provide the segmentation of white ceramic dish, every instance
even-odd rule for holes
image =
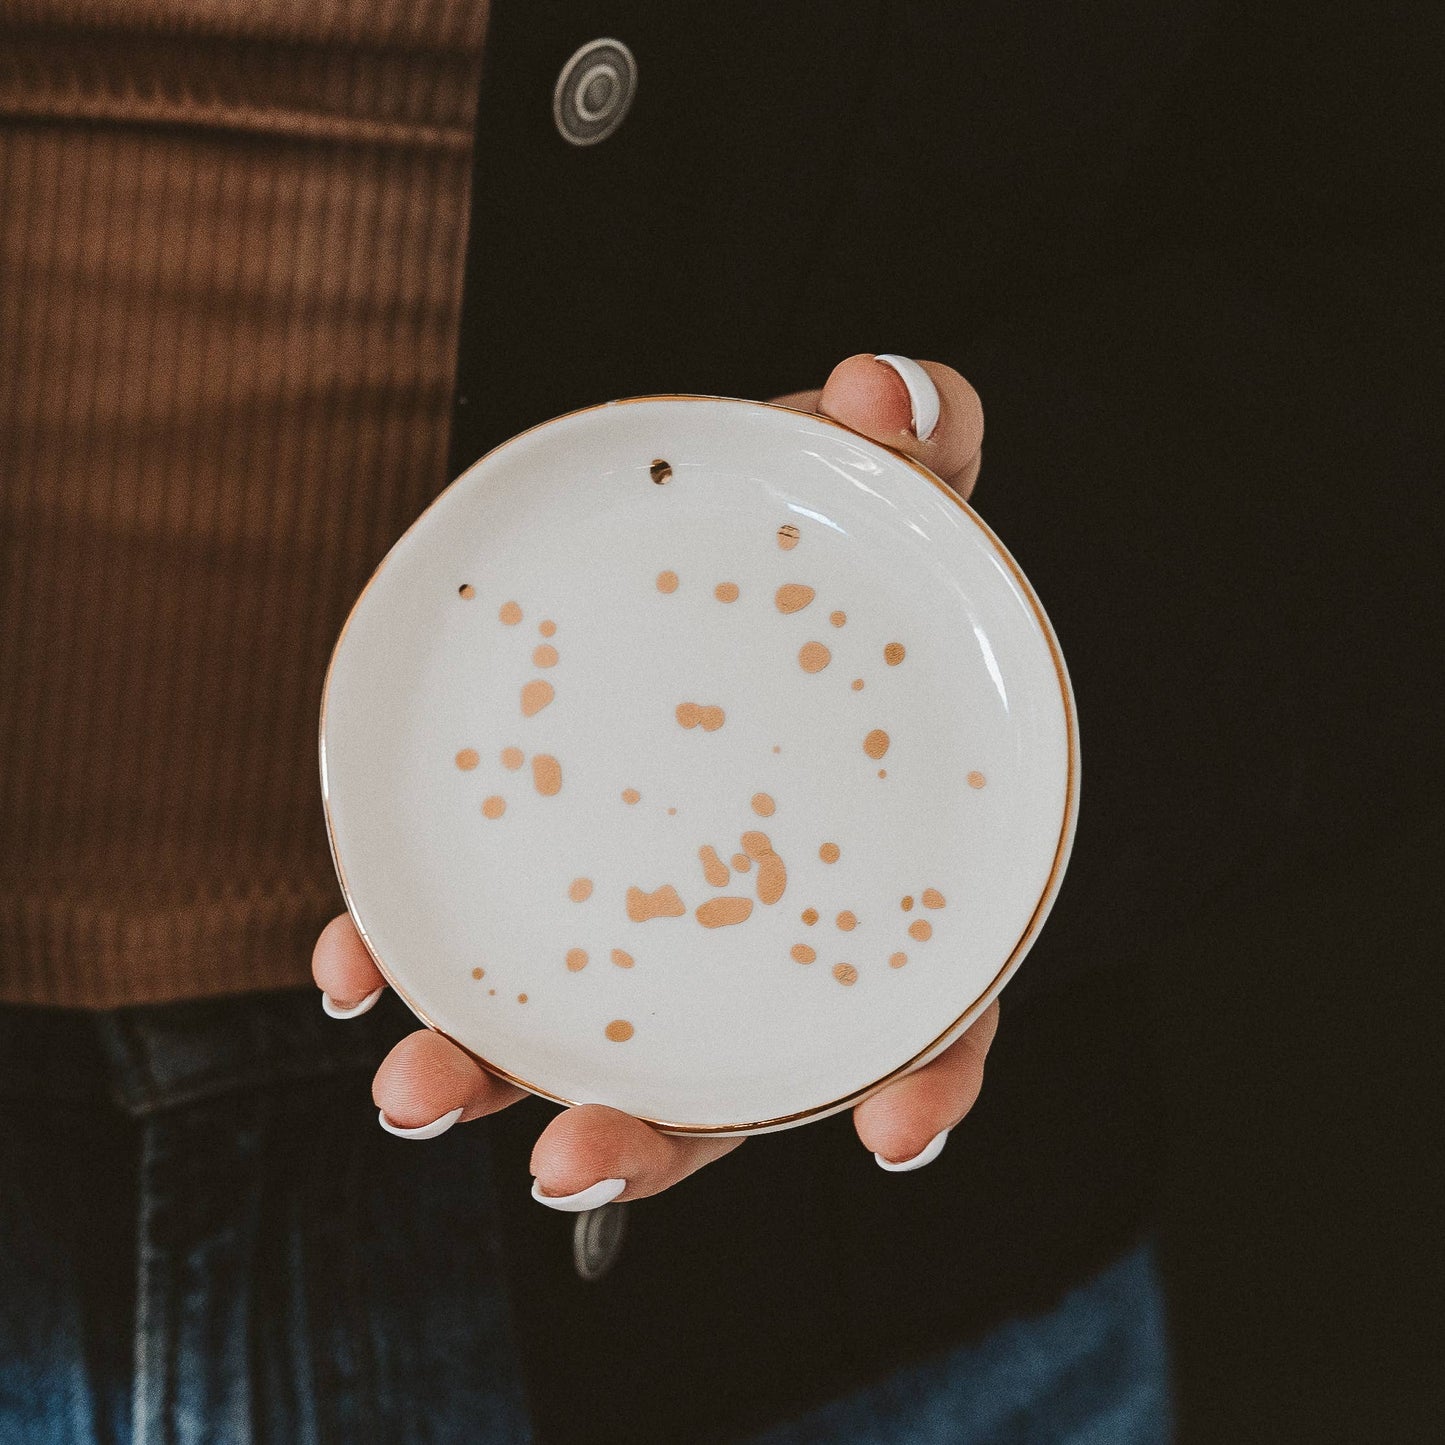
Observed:
[[[677,1132],[757,1133],[834,1113],[945,1047],[997,994],[1036,936],[1056,894],[1072,840],[1079,788],[1078,738],[1066,669],[1046,617],[1022,573],[982,521],[926,469],[827,420],[758,402],[661,396],[598,406],[548,422],[496,448],[446,490],[392,549],[356,603],[331,660],[321,714],[321,774],[332,848],[349,910],[384,974],[417,1014],[507,1078],[559,1102],[604,1102]]]

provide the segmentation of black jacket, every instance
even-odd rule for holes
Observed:
[[[1041,939],[1008,990],[982,1101],[935,1164],[915,1175],[884,1175],[842,1119],[755,1141],[660,1199],[634,1206],[624,1258],[599,1285],[572,1277],[565,1220],[506,1199],[514,1280],[537,1415],[556,1440],[722,1440],[1054,1299],[1145,1229],[1161,1159],[1149,979],[1208,898],[1233,887],[1258,901],[1278,877],[1340,853],[1367,823],[1364,787],[1319,691],[1369,689],[1368,663],[1343,671],[1319,624],[1340,611],[1330,586],[1376,540],[1367,523],[1338,521],[1362,451],[1383,481],[1401,474],[1420,390],[1401,370],[1376,319],[1405,317],[1430,281],[1416,250],[1430,180],[1392,140],[1411,96],[1433,85],[1413,22],[1361,24],[1311,8],[1108,0],[1101,4],[934,3],[494,3],[482,90],[453,455],[457,470],[525,425],[618,395],[681,391],[760,397],[821,384],[834,362],[855,351],[895,351],[956,365],[983,395],[989,436],[976,503],[1031,575],[1059,632],[1078,694],[1084,759],[1081,821],[1069,879]],[[636,105],[615,136],[587,149],[566,145],[553,126],[551,88],[569,54],[598,35],[623,39],[640,66]],[[494,1123],[506,1173],[520,1173],[546,1107],[531,1102]],[[1398,764],[1373,756],[1371,787]],[[1359,417],[1401,421],[1360,435]]]

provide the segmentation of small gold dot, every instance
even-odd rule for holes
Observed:
[[[890,967],[895,969],[903,967],[907,962],[907,957],[906,953],[900,951],[892,954],[889,960]]]
[[[485,799],[482,805],[482,813],[489,819],[499,818],[506,810],[506,801],[498,795],[492,795]]]
[[[612,949],[610,957],[614,965],[623,968],[633,968],[635,961],[632,955],[621,949]]]
[[[455,757],[455,763],[458,769],[465,771],[471,771],[479,765],[479,754],[475,749],[466,748],[459,751]]]
[[[589,960],[587,952],[580,948],[572,948],[567,951],[565,958],[566,967],[569,971],[576,972],[580,971],[586,967]]]
[[[885,662],[890,666],[896,666],[904,660],[906,654],[906,650],[902,643],[891,642],[884,647]]]
[[[496,996],[496,988],[488,988],[488,996]]]
[[[783,550],[792,550],[798,543],[800,536],[800,530],[796,525],[784,524],[778,528],[777,535],[778,546]]]
[[[475,980],[479,980],[485,976],[485,970],[480,967],[474,967],[471,971],[471,977]]]
[[[865,684],[863,678],[855,678],[851,684],[851,688],[854,692],[863,690]]]
[[[887,776],[887,769],[879,769],[877,775],[881,779],[885,779]]]
[[[975,790],[982,789],[986,784],[986,779],[983,773],[975,770],[968,773],[966,779],[969,786]]]
[[[774,799],[766,793],[760,792],[753,795],[751,803],[752,810],[758,815],[764,817],[773,816],[776,807]]]
[[[528,995],[525,993],[519,993],[517,996],[517,1001],[522,1004],[525,1004],[528,1000]]]
[[[658,574],[656,581],[657,590],[664,594],[670,594],[676,591],[679,584],[679,580],[677,574],[669,569]]]
[[[921,896],[921,901],[924,906],[930,909],[940,909],[946,906],[946,899],[937,889],[929,888],[924,890]]]
[[[593,893],[593,884],[591,879],[584,877],[579,877],[574,879],[569,886],[568,893],[570,899],[575,902],[585,902]]]
[[[555,635],[557,629],[555,621],[549,619],[539,623],[539,634],[545,638],[550,638]]]
[[[535,648],[533,654],[533,661],[536,666],[543,668],[549,668],[555,666],[559,659],[559,654],[556,648],[548,643],[542,643]]]
[[[912,895],[907,895],[902,898],[900,905],[903,911],[907,912],[913,909],[915,900]]]
[[[825,645],[816,641],[809,641],[803,645],[798,654],[799,665],[806,673],[815,674],[826,668],[831,660],[831,653]]]
[[[614,1042],[624,1042],[630,1040],[634,1035],[634,1027],[629,1021],[618,1019],[610,1022],[604,1030],[606,1038]]]
[[[846,613],[840,610],[836,610],[830,613],[830,622],[836,628],[840,628],[846,624]]]
[[[666,810],[669,816],[676,815],[677,811],[677,807],[670,807]]]
[[[868,733],[864,740],[863,748],[867,756],[876,761],[881,759],[886,753],[890,745],[890,739],[888,733],[882,729],[874,729]]]
[[[910,924],[908,931],[911,937],[920,942],[928,941],[932,935],[932,925],[926,920],[920,919]]]
[[[499,620],[506,625],[517,625],[522,619],[523,613],[519,604],[514,601],[507,601],[499,610]]]
[[[807,926],[812,926],[817,923],[819,915],[817,910],[811,907],[802,911],[801,919]]]
[[[718,583],[714,590],[714,594],[717,600],[723,603],[731,603],[737,600],[740,590],[736,583],[729,582]]]
[[[816,950],[805,944],[797,944],[791,948],[791,957],[800,964],[810,964],[816,960]]]
[[[730,860],[732,868],[737,872],[746,873],[751,869],[752,861],[750,857],[743,853],[735,853]]]
[[[857,981],[858,971],[853,965],[846,963],[838,963],[832,970],[833,977],[841,984],[845,986],[851,986]]]
[[[515,771],[522,767],[524,760],[524,752],[519,748],[512,745],[503,749],[500,755],[500,760],[503,766],[509,770]]]
[[[825,842],[819,849],[819,857],[825,864],[832,864],[839,859],[841,850],[835,842]]]
[[[774,754],[778,754],[782,751],[779,745],[774,745],[772,749]]]
[[[640,801],[641,795],[639,791],[633,788],[626,788],[621,795],[622,801],[630,806]]]
[[[852,931],[857,925],[858,921],[855,914],[849,910],[845,910],[836,915],[836,926],[842,931]]]
[[[474,586],[470,584],[462,584],[458,589],[458,595],[465,600],[472,600],[476,594]]]

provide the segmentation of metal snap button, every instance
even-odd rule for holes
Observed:
[[[626,1226],[626,1203],[613,1202],[579,1214],[574,1225],[573,1242],[573,1258],[577,1274],[585,1281],[597,1281],[608,1271],[620,1253]]]
[[[553,100],[554,121],[561,136],[576,147],[596,144],[613,134],[625,119],[635,96],[638,72],[636,60],[626,45],[614,39],[602,38],[583,45],[567,61],[557,78]]]

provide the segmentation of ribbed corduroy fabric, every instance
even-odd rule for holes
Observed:
[[[346,0],[308,7],[282,0],[35,0],[6,6],[0,40],[0,1000],[99,1007],[301,983],[316,931],[340,905],[322,826],[314,755],[320,689],[328,654],[349,604],[387,548],[444,482],[469,201],[470,156],[487,7],[483,0]]]

